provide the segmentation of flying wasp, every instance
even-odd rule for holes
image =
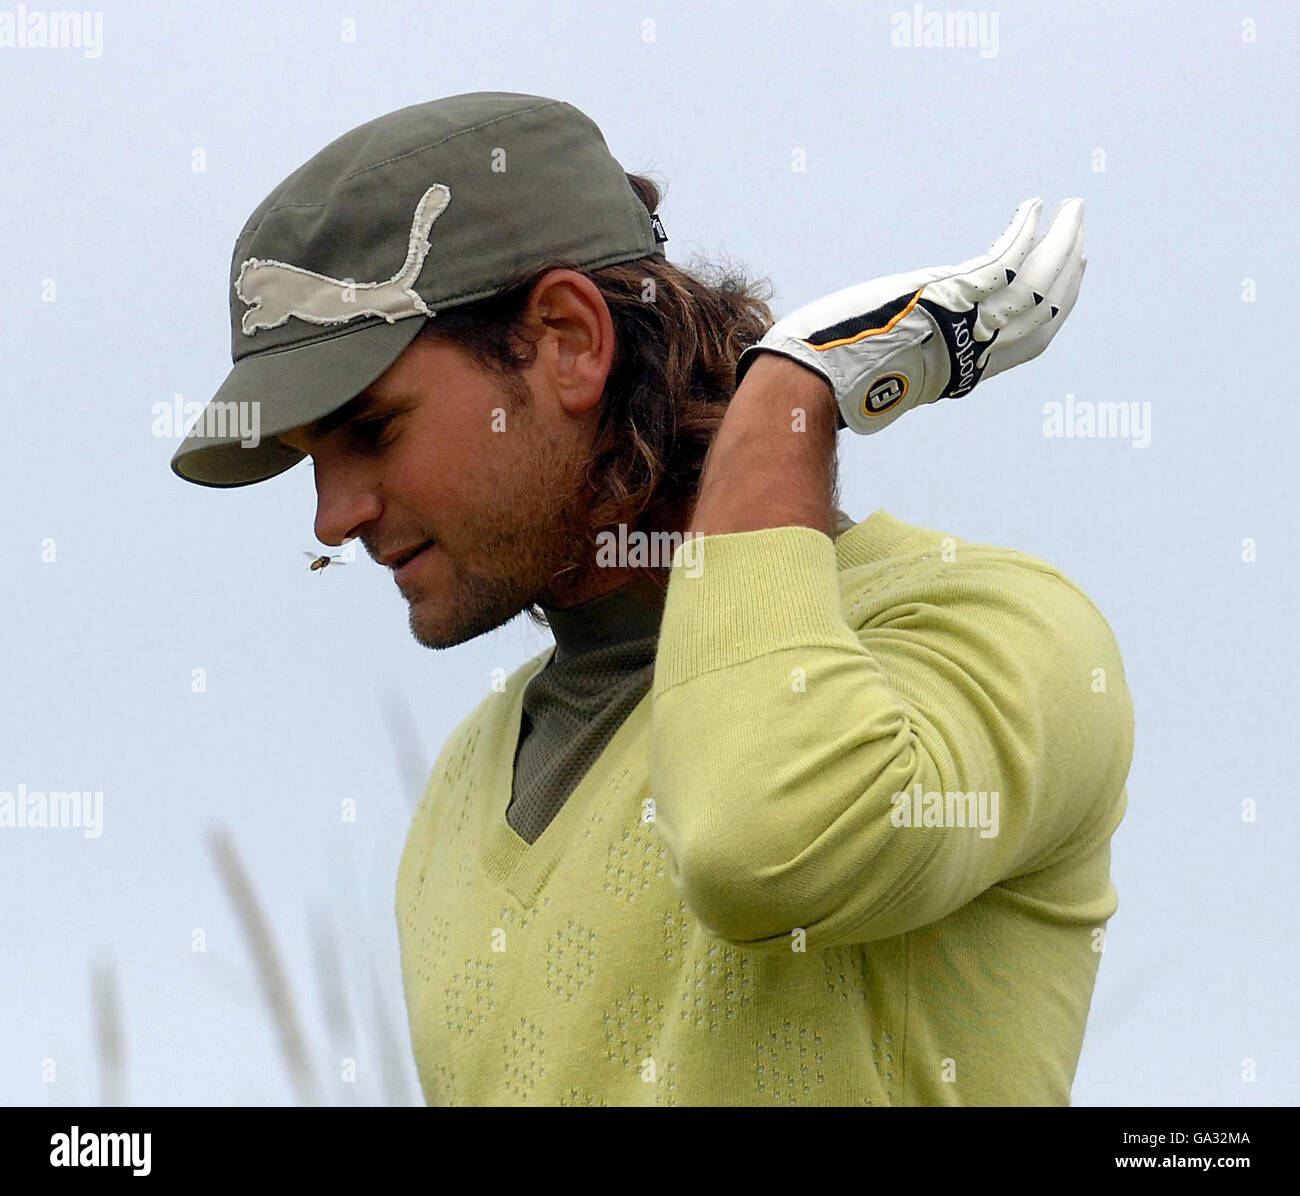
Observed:
[[[311,562],[309,566],[310,571],[320,571],[331,565],[344,565],[348,563],[341,556],[321,555],[313,551],[304,551],[304,556],[308,558]]]

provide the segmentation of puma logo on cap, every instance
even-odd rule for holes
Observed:
[[[251,258],[243,262],[235,286],[236,295],[249,307],[241,321],[242,332],[251,336],[258,330],[280,327],[292,317],[320,325],[342,324],[361,317],[381,315],[390,323],[413,315],[434,315],[414,288],[430,246],[429,237],[432,226],[451,200],[448,186],[436,183],[424,193],[415,209],[406,259],[395,275],[387,281],[362,283],[328,277],[289,263]]]

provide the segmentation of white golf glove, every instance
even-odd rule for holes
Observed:
[[[1037,197],[1020,204],[1008,229],[987,253],[956,266],[932,268],[888,276],[836,292],[803,307],[774,324],[761,341],[743,351],[737,365],[737,385],[758,353],[773,352],[792,358],[824,376],[834,392],[844,424],[857,433],[878,432],[910,408],[969,393],[977,383],[1041,354],[1073,308],[1087,261],[1083,256],[1083,199],[1064,200],[1042,240],[1033,242],[1042,203]]]

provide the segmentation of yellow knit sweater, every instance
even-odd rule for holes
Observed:
[[[835,540],[801,526],[701,538],[688,568],[677,550],[660,633],[653,686],[534,845],[505,823],[524,686],[549,660],[551,648],[522,667],[463,721],[440,753],[409,833],[398,876],[397,909],[410,1030],[424,1095],[431,1105],[952,1105],[1068,1103],[1108,920],[1118,903],[1109,875],[1109,838],[1123,816],[1133,741],[1133,710],[1114,636],[1093,603],[1064,575],[1036,558],[908,525],[880,510]]]

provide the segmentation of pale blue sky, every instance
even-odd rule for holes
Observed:
[[[89,972],[98,959],[112,960],[125,1003],[126,1097],[134,1103],[278,1103],[292,1099],[243,940],[201,836],[215,822],[229,827],[271,919],[329,1100],[418,1099],[406,1041],[392,904],[397,863],[414,797],[386,724],[388,703],[410,708],[428,768],[451,729],[487,692],[494,667],[512,670],[550,641],[526,620],[446,653],[418,647],[390,575],[371,563],[309,575],[314,493],[307,465],[260,486],[223,492],[182,484],[167,467],[175,443],[152,435],[154,403],[208,398],[228,371],[227,273],[234,236],[267,191],[334,136],[396,107],[469,90],[510,90],[565,98],[594,117],[622,164],[665,181],[669,259],[727,255],[775,283],[777,312],[875,275],[962,260],[985,249],[1025,197],[1086,197],[1088,271],[1078,305],[1047,355],[956,402],[909,415],[878,437],[840,437],[844,506],[858,519],[881,507],[901,519],[1043,556],[1084,586],[1116,631],[1136,705],[1137,745],[1113,867],[1119,895],[1074,1091],[1076,1104],[1297,1104],[1298,815],[1283,769],[1296,722],[1296,528],[1291,486],[1297,418],[1287,273],[1296,263],[1296,14],[1283,4],[999,4],[996,50],[892,45],[894,3],[366,3],[111,4],[102,10],[102,53],[0,46],[4,448],[0,449],[0,525],[8,552],[0,593],[0,787],[103,791],[104,834],[0,829],[0,1103],[77,1104],[100,1099]],[[345,1090],[316,980],[312,911],[324,911],[342,942],[360,1078]],[[1044,404],[1074,401],[1150,403],[1150,443],[1043,436]],[[374,1038],[378,1008],[402,1047],[402,1075],[385,1086]],[[1242,42],[1242,18],[1254,14],[1258,40]],[[193,669],[206,669],[207,692],[190,692]],[[339,819],[346,798],[357,800],[358,822]]]

